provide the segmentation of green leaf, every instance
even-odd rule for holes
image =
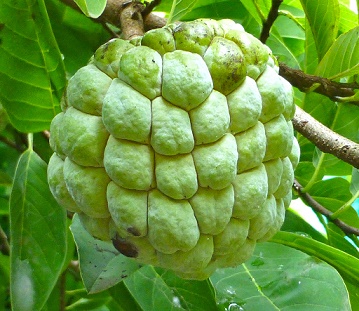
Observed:
[[[107,0],[95,0],[97,1],[89,0],[74,0],[74,1],[79,7],[86,16],[93,18],[98,18],[103,12],[106,6]]]
[[[217,308],[211,283],[207,280],[203,281],[184,280],[177,277],[171,272],[160,269],[155,269],[149,265],[142,268],[128,278],[124,280],[126,287],[142,310],[146,311],[169,310],[182,310],[215,311]]]
[[[66,81],[62,58],[54,38],[43,0],[14,1],[10,0],[2,0],[0,4],[0,100],[6,109],[11,122],[17,130],[24,132],[36,132],[48,129],[52,118],[60,111],[59,104]]]
[[[350,187],[350,191],[354,196],[359,190],[359,169],[353,167],[352,176]]]
[[[333,79],[352,76],[359,73],[359,26],[342,35],[338,37],[338,38],[329,49],[320,62],[315,73],[320,76],[326,77],[332,80]],[[332,61],[337,60],[339,61]]]
[[[62,268],[66,254],[66,214],[64,209],[59,206],[51,194],[47,184],[46,164],[33,150],[28,149],[20,157],[16,171],[10,200],[11,248],[11,286],[12,306],[14,311],[40,310],[45,303],[54,288]]]
[[[313,310],[318,311],[323,310],[351,310],[348,295],[343,281],[337,271],[324,262],[292,248],[282,245],[267,242],[258,244],[252,257],[244,264],[235,268],[219,269],[211,278],[217,294],[220,310],[236,310],[267,311],[284,310]]]
[[[139,269],[139,264],[133,260],[119,253],[110,242],[102,241],[94,238],[84,229],[78,216],[74,215],[72,226],[70,227],[75,239],[79,257],[81,273],[86,290],[90,293],[97,293],[113,286],[125,278],[133,272]]]
[[[316,48],[318,53],[319,59],[322,59],[323,57],[334,41],[337,35],[340,14],[339,9],[339,5],[338,0],[323,0],[319,1],[305,0],[301,0],[302,5],[305,12],[311,28],[314,37]]]
[[[47,0],[46,4],[53,30],[61,52],[64,56],[64,63],[66,67],[66,71],[69,75],[73,75],[80,67],[85,66],[98,47],[110,39],[110,35],[101,24],[97,23],[80,12],[74,10],[58,0]]]
[[[273,242],[278,243],[292,247],[302,251],[308,254],[316,257],[326,262],[336,268],[341,275],[345,280],[355,284],[359,284],[359,259],[356,258],[344,252],[333,247],[314,240],[310,238],[293,233],[279,231],[271,240]]]
[[[168,18],[167,23],[168,24],[172,23],[181,19],[181,17],[185,15],[192,10],[198,0],[173,0],[172,5],[171,11]]]

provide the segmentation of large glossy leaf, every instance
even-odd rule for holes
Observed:
[[[87,64],[89,60],[99,46],[110,39],[110,35],[102,25],[93,21],[80,12],[74,10],[60,1],[56,0],[47,0],[46,4],[54,34],[60,49],[64,57],[64,63],[66,67],[66,71],[69,75],[73,75],[79,68]]]
[[[89,293],[96,293],[107,289],[121,281],[139,268],[139,264],[129,258],[124,256],[117,251],[112,244],[112,243],[99,240],[92,237],[83,227],[80,220],[77,215],[75,215],[71,226],[71,230],[74,236],[79,256],[81,273],[85,287]]]
[[[172,7],[168,18],[167,23],[172,23],[178,20],[179,20],[185,15],[190,12],[195,5],[198,0],[173,0]]]
[[[51,121],[59,110],[59,103],[66,81],[62,58],[54,38],[43,0],[14,1],[10,0],[2,0],[0,4],[0,99],[7,111],[12,124],[19,130],[25,132],[35,132],[48,129]]]
[[[182,310],[215,311],[217,308],[213,289],[211,284],[208,280],[204,281],[198,281],[184,280],[177,277],[171,272],[167,272],[160,269],[156,270],[151,266],[145,266],[139,270],[124,281],[126,287],[142,310],[146,311],[169,310]]]
[[[272,243],[262,243],[257,245],[254,255],[244,264],[238,267],[218,270],[211,278],[217,293],[217,298],[222,310],[249,310],[253,311],[296,310],[334,310],[350,310],[349,298],[343,281],[337,271],[325,262],[289,247]]]
[[[97,1],[89,0],[74,0],[74,1],[79,7],[85,15],[92,18],[96,18],[100,16],[103,12],[106,6],[107,0],[95,0]]]
[[[12,307],[14,311],[40,310],[47,300],[55,285],[62,268],[66,254],[66,214],[64,209],[59,206],[51,194],[47,184],[46,165],[33,150],[29,149],[22,154],[16,170],[10,203],[11,245],[11,285]]]
[[[305,12],[311,28],[314,38],[319,58],[320,59],[323,57],[334,41],[337,35],[340,14],[339,11],[339,5],[338,0],[323,0],[319,1],[305,0],[301,0],[302,5]]]
[[[341,77],[345,77],[352,76],[359,73],[359,26],[346,33],[341,35],[333,44],[327,52],[317,67],[316,74],[320,76],[326,77],[330,79],[336,79]]]
[[[312,239],[308,237],[293,233],[285,232],[280,231],[271,240],[271,241],[292,247],[314,256],[328,263],[338,270],[338,271],[344,279],[354,284],[359,284],[359,259],[356,258],[346,253],[331,246],[322,243]]]

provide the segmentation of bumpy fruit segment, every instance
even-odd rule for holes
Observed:
[[[207,279],[217,268],[240,265],[250,257],[257,242],[268,240],[279,230],[284,220],[285,209],[290,202],[293,171],[299,160],[299,146],[293,135],[291,120],[294,113],[293,95],[291,85],[280,76],[269,49],[243,30],[242,26],[229,20],[218,21],[203,19],[153,30],[130,42],[119,39],[112,40],[99,48],[88,65],[80,69],[69,81],[62,112],[55,117],[51,125],[51,146],[54,152],[48,167],[48,180],[52,193],[59,203],[70,211],[78,213],[85,228],[96,238],[111,241],[120,252],[144,264],[151,264],[174,270],[181,277],[193,279]]]

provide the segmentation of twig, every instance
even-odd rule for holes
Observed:
[[[312,91],[323,95],[329,98],[334,101],[338,101],[338,97],[347,97],[355,95],[354,89],[358,89],[359,85],[356,83],[341,83],[337,82],[321,77],[307,74],[297,69],[293,69],[289,67],[284,63],[280,63],[280,69],[279,73],[288,81],[295,87],[297,87],[300,91],[305,92]],[[350,102],[353,104],[359,104],[359,102]]]
[[[143,11],[142,12],[142,16],[144,17],[151,13],[155,7],[159,5],[161,1],[162,0],[153,0],[153,1],[149,3],[147,2],[145,2],[146,5]]]
[[[14,149],[15,149],[21,153],[26,149],[22,146],[16,143],[11,140],[10,141],[7,137],[1,136],[0,137],[0,142],[2,142],[9,146],[10,147]]]
[[[262,31],[260,35],[260,41],[263,43],[265,43],[269,36],[271,27],[277,18],[279,14],[279,7],[283,1],[284,0],[272,0],[272,3],[270,11],[269,11],[267,19],[263,22],[263,26]]]
[[[359,144],[356,143],[342,136],[331,130],[319,122],[310,115],[300,108],[296,106],[296,112],[292,121],[295,129],[318,147],[321,151],[332,154],[342,160],[352,165],[356,168],[359,168]]]
[[[294,187],[300,197],[310,206],[316,211],[325,216],[338,227],[347,235],[353,234],[354,235],[359,236],[359,229],[354,227],[350,226],[344,222],[338,219],[331,219],[331,216],[333,213],[317,202],[312,196],[305,192],[301,192],[303,188],[297,180],[294,180]]]
[[[117,27],[131,27],[129,23],[128,25],[121,20],[121,18],[126,18],[135,19],[139,17],[137,13],[141,13],[145,10],[145,6],[141,2],[137,1],[125,0],[107,0],[106,8],[100,17],[93,20],[100,23],[109,23]],[[162,27],[166,25],[166,19],[152,13],[143,16],[143,26],[140,27],[146,31],[154,28],[158,28]],[[62,0],[60,1],[78,11],[81,11],[77,5],[73,0]],[[135,7],[134,15],[128,14],[122,15],[123,11],[130,11]],[[135,27],[138,28],[138,25]],[[124,29],[121,30],[124,32]]]
[[[10,248],[7,236],[6,234],[0,226],[0,252],[4,255],[9,256],[10,254]]]

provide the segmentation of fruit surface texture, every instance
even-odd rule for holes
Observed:
[[[48,179],[51,190],[58,203],[71,212],[78,213],[83,225],[95,238],[111,241],[120,252],[143,264],[150,264],[175,271],[181,277],[191,279],[206,279],[218,268],[236,266],[246,261],[252,254],[256,243],[270,239],[280,228],[292,196],[293,171],[298,162],[299,154],[291,121],[295,109],[291,85],[278,74],[278,67],[270,49],[233,21],[203,19],[154,29],[131,41],[113,39],[99,48],[86,66],[82,68],[70,79],[62,104],[62,111],[52,121],[50,144],[54,151],[48,166]]]

